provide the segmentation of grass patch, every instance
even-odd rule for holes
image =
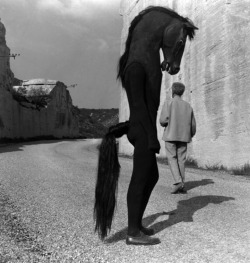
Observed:
[[[218,172],[216,171],[226,172],[233,175],[237,175],[250,176],[250,163],[249,165],[248,163],[244,165],[239,167],[232,168],[228,168],[222,165],[207,166],[204,168],[200,168],[198,169],[203,169],[211,171]]]
[[[196,161],[192,159],[187,159],[186,163],[186,167],[191,168],[199,169],[204,170],[216,172],[220,171],[221,172],[226,172],[233,175],[239,175],[250,176],[250,164],[248,163],[240,167],[230,168],[224,167],[226,166],[216,164],[211,166],[207,165],[204,167],[199,167]]]
[[[243,166],[238,168],[231,169],[232,173],[232,174],[237,175],[246,175],[250,176],[250,164],[248,163]]]
[[[201,168],[200,168],[195,160],[191,159],[187,159],[185,163],[185,167],[190,168],[199,169],[203,169]],[[166,157],[157,157],[157,161],[158,163],[168,165],[168,161]]]
[[[204,167],[199,167],[197,161],[193,159],[189,158],[188,158],[185,163],[185,167],[188,168],[203,170],[207,171],[218,172],[226,172],[233,175],[237,175],[250,176],[250,164],[248,163],[244,165],[241,167],[229,168],[231,169],[224,167],[226,166],[216,164],[211,166],[207,165]],[[157,157],[157,162],[161,164],[168,165],[168,161],[166,157]],[[133,159],[133,156],[131,156],[124,154],[119,154],[119,157],[125,157],[123,158]]]

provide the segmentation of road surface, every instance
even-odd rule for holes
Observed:
[[[127,221],[126,194],[132,170],[132,160],[120,157],[121,173],[119,182],[118,203],[112,229],[105,243],[102,243],[94,232],[93,214],[94,192],[96,175],[97,159],[96,140],[71,140],[67,141],[46,141],[0,146],[0,262],[60,262],[77,262],[140,263],[151,262],[164,263],[235,263],[250,263],[250,178],[235,176],[225,173],[218,173],[187,169],[187,194],[171,195],[171,175],[168,166],[159,163],[160,180],[154,190],[145,214],[144,225],[153,227],[162,243],[155,246],[127,246],[125,242]]]

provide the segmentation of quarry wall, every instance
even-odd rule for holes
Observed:
[[[191,103],[197,122],[197,133],[187,150],[189,158],[196,160],[201,167],[222,165],[228,168],[240,167],[250,162],[250,54],[250,4],[249,0],[216,0],[210,1],[202,0],[121,0],[120,13],[123,18],[123,26],[121,38],[121,53],[123,53],[129,25],[133,18],[143,9],[151,5],[158,5],[171,8],[184,17],[189,17],[199,29],[193,41],[187,41],[181,65],[181,69],[178,75],[171,76],[164,72],[161,93],[161,102],[158,114],[166,98],[170,99],[171,94],[170,88],[173,81],[181,81],[187,86],[183,99]],[[125,92],[121,87],[120,121],[128,120],[129,116],[129,109]],[[125,136],[120,141],[120,152],[126,154],[133,154],[133,149]],[[160,156],[165,156],[164,142],[161,140],[163,129],[157,120],[158,137],[161,144]]]

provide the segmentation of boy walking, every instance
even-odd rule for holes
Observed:
[[[173,176],[175,183],[174,182],[175,187],[171,193],[174,194],[184,192],[185,176],[185,165],[187,149],[187,143],[191,142],[192,137],[196,134],[196,123],[192,107],[189,103],[184,101],[181,97],[185,90],[185,85],[179,82],[172,83],[172,100],[168,101],[166,100],[163,106],[160,117],[160,122],[161,126],[165,127],[162,139],[165,141],[166,153],[168,160],[171,172]]]

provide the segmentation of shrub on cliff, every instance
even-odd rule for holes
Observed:
[[[48,92],[47,90],[43,89],[43,87],[39,87],[31,89],[29,91],[23,86],[19,86],[21,87],[13,88],[11,91],[13,97],[16,101],[20,102],[22,106],[24,106],[28,107],[27,104],[23,104],[23,102],[29,103],[35,106],[30,108],[35,108],[39,110],[47,106],[51,99],[51,97]]]

